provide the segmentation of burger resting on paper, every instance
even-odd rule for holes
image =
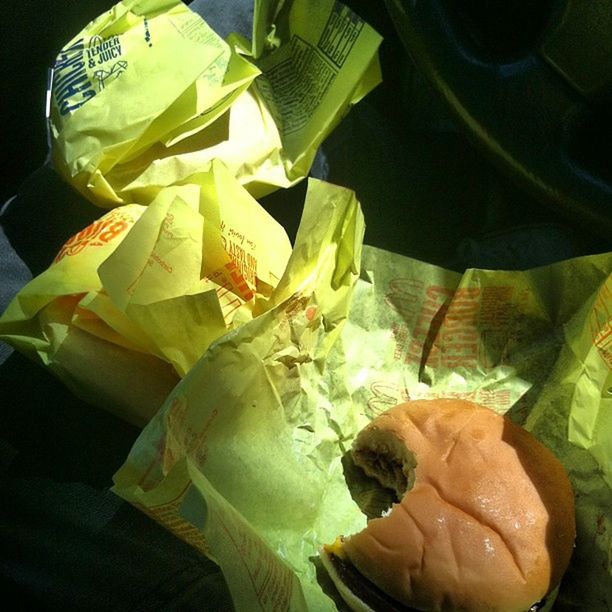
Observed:
[[[394,490],[399,501],[380,517],[369,520],[365,530],[336,540],[321,550],[321,561],[351,610],[367,611],[412,609],[425,610],[477,610],[528,611],[558,586],[572,555],[575,537],[574,495],[567,474],[557,458],[527,431],[487,408],[462,400],[414,400],[397,406],[377,417],[357,435],[351,450],[353,461],[384,487]]]

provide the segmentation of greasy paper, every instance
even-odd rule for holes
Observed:
[[[381,81],[377,52],[381,37],[346,7],[332,0],[298,0],[289,4],[255,2],[254,34],[267,40],[244,41],[234,34],[223,40],[194,12],[178,0],[124,0],[89,24],[63,48],[54,64],[50,121],[54,164],[66,179],[97,206],[110,208],[131,202],[148,205],[164,187],[181,183],[200,183],[200,168],[218,159],[256,198],[279,187],[287,187],[307,176],[318,146],[351,107]],[[270,33],[283,33],[271,43]],[[252,55],[255,48],[262,54],[256,58]]]
[[[116,478],[116,491],[211,557],[222,566],[237,610],[327,610],[332,604],[316,585],[314,569],[307,557],[316,554],[320,537],[333,538],[339,529],[362,527],[363,519],[344,486],[337,437],[340,430],[353,431],[354,425],[347,402],[335,401],[335,392],[329,393],[324,375],[326,358],[338,338],[348,310],[350,295],[357,275],[364,224],[354,193],[315,182],[308,195],[293,252],[268,311],[216,341],[170,396],[152,421]]]
[[[341,461],[357,431],[374,416],[398,401],[415,397],[456,396],[476,400],[522,424],[553,450],[568,470],[576,495],[578,537],[572,563],[559,591],[559,602],[599,611],[610,607],[611,519],[610,457],[604,453],[612,433],[606,411],[610,376],[608,336],[610,321],[609,285],[612,255],[590,256],[524,272],[469,270],[463,275],[366,246],[357,261],[358,243],[349,241],[309,250],[338,266],[339,254],[361,266],[359,277],[347,275],[346,266],[322,276],[311,275],[303,290],[229,335],[220,338],[177,386],[152,422],[145,428],[115,479],[115,491],[217,561],[226,575],[236,609],[335,610],[335,604],[318,586],[314,561],[319,545],[361,528],[366,520],[348,492]],[[348,313],[333,303],[339,283],[351,296]]]
[[[68,240],[58,253],[52,265],[19,292],[0,319],[0,337],[51,369],[84,399],[97,404],[140,426],[146,423],[178,381],[216,338],[256,315],[270,299],[283,273],[292,250],[286,231],[242,187],[223,165],[216,161],[201,170],[201,183],[169,187],[161,191],[148,207],[132,204],[116,207]]]

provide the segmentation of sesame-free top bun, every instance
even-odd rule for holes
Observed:
[[[364,530],[343,540],[343,554],[358,571],[391,597],[409,607],[424,610],[527,610],[557,586],[569,563],[575,539],[574,494],[564,468],[550,451],[525,430],[489,409],[467,401],[452,399],[412,400],[397,406],[375,419],[359,433],[351,449],[354,461],[386,486],[395,488],[401,500],[386,516],[370,520]]]

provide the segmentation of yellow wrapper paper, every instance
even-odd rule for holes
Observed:
[[[117,491],[217,561],[225,572],[238,610],[324,610],[333,608],[317,586],[308,556],[315,553],[320,534],[332,538],[341,526],[362,526],[361,513],[350,505],[336,446],[338,430],[352,428],[343,419],[332,398],[317,388],[329,352],[340,333],[356,276],[364,224],[353,192],[314,182],[308,195],[293,254],[268,311],[217,341],[186,377],[186,384],[176,389],[153,421],[117,479]],[[311,403],[320,397],[314,421]]]
[[[218,562],[224,572],[237,610],[335,610],[335,604],[319,588],[313,561],[320,545],[361,528],[366,520],[348,491],[341,463],[357,431],[373,417],[399,401],[413,397],[455,396],[474,399],[524,425],[556,453],[567,469],[576,492],[578,536],[573,561],[560,587],[558,601],[578,609],[607,610],[611,606],[611,504],[608,405],[611,357],[606,340],[610,322],[610,254],[577,259],[525,272],[471,270],[462,275],[369,247],[363,249],[360,279],[353,284],[360,246],[356,240],[338,240],[354,234],[354,212],[332,234],[335,238],[307,251],[336,269],[309,277],[309,283],[272,310],[217,341],[176,388],[141,435],[115,479],[115,491]],[[366,508],[377,493],[365,490],[352,493]],[[300,228],[318,236],[307,216]],[[338,307],[339,285],[346,294]],[[346,321],[346,298],[352,296]]]
[[[299,0],[289,3],[262,0],[254,22],[254,42],[255,62],[262,73],[254,82],[252,89],[255,98],[262,101],[265,112],[271,114],[282,148],[268,155],[267,171],[251,179],[249,189],[256,197],[270,191],[269,185],[288,187],[307,175],[318,147],[345,115],[348,110],[380,83],[381,75],[377,51],[382,39],[374,30],[347,7],[338,2],[330,0]],[[285,176],[266,178],[277,155],[283,163]],[[263,43],[257,36],[264,28],[267,24],[267,35]],[[260,15],[268,15],[268,22]]]
[[[124,0],[95,20],[65,46],[55,62],[50,120],[55,164],[63,176],[95,204],[108,208],[131,202],[147,205],[163,187],[181,182],[198,183],[201,169],[215,159],[221,160],[256,198],[279,187],[287,187],[306,177],[318,146],[350,107],[381,81],[377,53],[381,39],[370,27],[343,6],[330,0],[299,0],[286,7],[281,3],[255,2],[255,30],[261,37],[278,28],[270,19],[289,24],[280,43],[246,42],[231,34],[227,42],[219,38],[200,17],[181,2],[169,0]],[[260,59],[248,59],[253,47],[263,49]],[[267,78],[256,88],[253,82],[263,69]]]
[[[148,207],[133,204],[117,207],[70,239],[61,249],[50,268],[24,286],[0,319],[0,336],[31,357],[41,361],[67,383],[80,397],[103,407],[140,426],[149,421],[170,390],[216,338],[256,315],[269,301],[291,255],[291,245],[284,229],[242,188],[222,164],[214,161],[205,173],[203,168],[199,185],[180,185],[162,190]]]
[[[237,95],[251,83],[259,71],[215,34],[201,18],[179,0],[124,0],[92,22],[63,48],[55,62],[52,91],[51,120],[55,164],[68,180],[95,203],[109,208],[128,201],[118,195],[128,165],[142,167],[140,156],[156,145],[168,146],[195,131],[204,128],[225,112]]]

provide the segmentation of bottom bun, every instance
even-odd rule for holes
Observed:
[[[343,601],[352,612],[417,612],[415,608],[409,608],[392,599],[375,585],[363,577],[355,567],[342,555],[337,555],[328,547],[322,547],[319,555],[323,566]],[[530,607],[526,612],[550,612],[555,597],[551,595]]]
[[[338,591],[342,599],[353,612],[406,612],[410,609],[393,600],[375,585],[363,577],[349,561],[337,555],[328,547],[323,547],[320,551],[321,563]]]

